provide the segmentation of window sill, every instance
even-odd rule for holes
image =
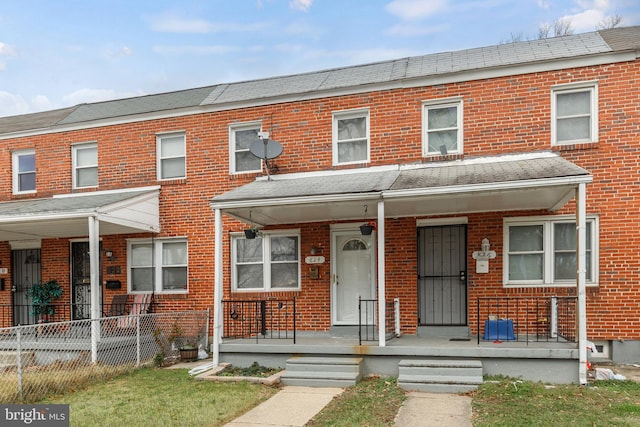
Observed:
[[[159,180],[159,184],[162,186],[173,185],[179,185],[188,183],[186,178],[176,178],[174,179]]]
[[[577,287],[575,283],[551,283],[529,284],[505,283],[502,287],[511,289],[516,288],[573,288]],[[599,283],[586,283],[585,286],[589,288],[595,288],[599,287]]]

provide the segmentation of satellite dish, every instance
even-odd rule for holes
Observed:
[[[283,146],[277,141],[266,138],[267,139],[258,139],[252,143],[249,149],[250,153],[259,158],[265,160],[269,160],[277,157],[282,154],[283,150]]]
[[[258,158],[262,159],[265,163],[265,167],[268,180],[270,180],[269,169],[267,162],[269,160],[277,157],[283,153],[283,146],[277,141],[269,139],[269,132],[259,132],[257,135],[259,139],[250,144],[249,150],[251,154]]]

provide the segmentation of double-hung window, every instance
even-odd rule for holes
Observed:
[[[423,156],[437,155],[456,154],[462,153],[463,138],[462,125],[463,120],[462,105],[462,99],[456,98],[427,102],[423,104]]]
[[[259,139],[258,134],[261,130],[261,122],[255,122],[249,123],[234,125],[229,128],[230,151],[230,173],[232,174],[260,172],[262,167],[261,163],[261,159],[255,156],[249,151],[252,144]]]
[[[300,262],[299,237],[298,233],[285,232],[265,233],[251,240],[237,235],[232,238],[232,278],[234,291],[243,291],[296,290],[300,288]]]
[[[98,150],[97,143],[85,143],[72,146],[73,162],[73,188],[98,187]]]
[[[369,110],[357,110],[353,111],[334,113],[333,118],[333,165],[361,163],[370,161],[369,132],[370,124],[369,122]]]
[[[186,178],[186,135],[182,132],[177,133],[173,133],[157,135],[157,155],[158,163],[157,167],[159,180],[181,179]]]
[[[188,289],[188,248],[186,239],[133,239],[128,241],[128,280],[130,292],[185,293]]]
[[[35,155],[35,150],[21,150],[13,152],[12,157],[13,194],[17,194],[36,193],[36,178]]]
[[[598,142],[598,116],[597,83],[592,82],[557,86],[552,89],[552,145],[568,145],[582,143]]]
[[[564,285],[576,285],[576,222],[568,217],[543,217],[541,218],[515,218],[505,219],[505,244],[504,283],[508,285],[529,285],[533,286]],[[589,217],[586,222],[586,283],[595,284],[597,276],[597,218]]]

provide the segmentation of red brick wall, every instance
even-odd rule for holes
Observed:
[[[464,114],[464,155],[450,158],[552,150],[592,172],[594,179],[587,192],[588,213],[600,215],[600,286],[588,294],[589,338],[635,338],[640,331],[640,318],[635,314],[640,303],[639,243],[634,240],[638,222],[639,148],[640,62],[579,68],[424,87],[392,90],[172,118],[0,140],[0,169],[6,172],[0,182],[0,201],[71,193],[71,143],[97,141],[99,157],[99,191],[161,184],[161,236],[187,236],[189,240],[189,295],[164,295],[156,297],[157,309],[206,308],[213,304],[213,217],[209,204],[212,197],[254,179],[254,174],[229,176],[228,126],[234,123],[262,120],[264,130],[284,145],[284,154],[275,161],[281,173],[342,169],[332,165],[332,113],[357,108],[370,109],[371,165],[380,165],[442,160],[421,158],[422,101],[457,96],[462,97]],[[532,212],[468,214],[469,288],[469,320],[474,319],[474,299],[481,296],[562,293],[565,289],[503,289],[502,284],[502,216],[528,215]],[[598,80],[599,110],[599,143],[552,149],[550,145],[551,87],[558,84]],[[417,321],[416,282],[416,218],[404,218],[387,222],[387,237],[394,241],[387,249],[387,296],[400,297],[403,310],[401,321],[404,332],[414,333]],[[307,265],[302,264],[302,290],[296,293],[301,315],[299,325],[302,329],[326,330],[330,327],[329,223],[300,225],[303,257],[309,254],[311,245],[321,246],[327,262],[320,266],[321,279],[310,279]],[[156,180],[156,132],[187,131],[187,179],[164,182]],[[36,148],[38,194],[23,196],[11,195],[11,150]],[[68,240],[43,241],[43,279],[54,277],[68,286]],[[489,274],[474,274],[471,254],[487,236],[497,253]],[[121,280],[126,289],[126,245],[123,236],[104,236],[103,248],[110,245],[117,255],[117,261],[105,262],[105,266],[121,265],[122,274],[110,278]],[[229,295],[229,231],[240,231],[243,226],[225,217],[224,252],[224,288]],[[573,202],[559,213],[574,213]],[[0,302],[11,298],[0,290]],[[113,293],[105,292],[105,303]]]

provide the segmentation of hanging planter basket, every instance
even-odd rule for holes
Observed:
[[[256,230],[254,229],[246,229],[244,230],[245,238],[248,239],[255,239],[257,234]]]
[[[364,224],[360,225],[360,231],[362,235],[371,235],[373,230],[374,230],[374,225],[372,224],[366,223],[368,224]]]

